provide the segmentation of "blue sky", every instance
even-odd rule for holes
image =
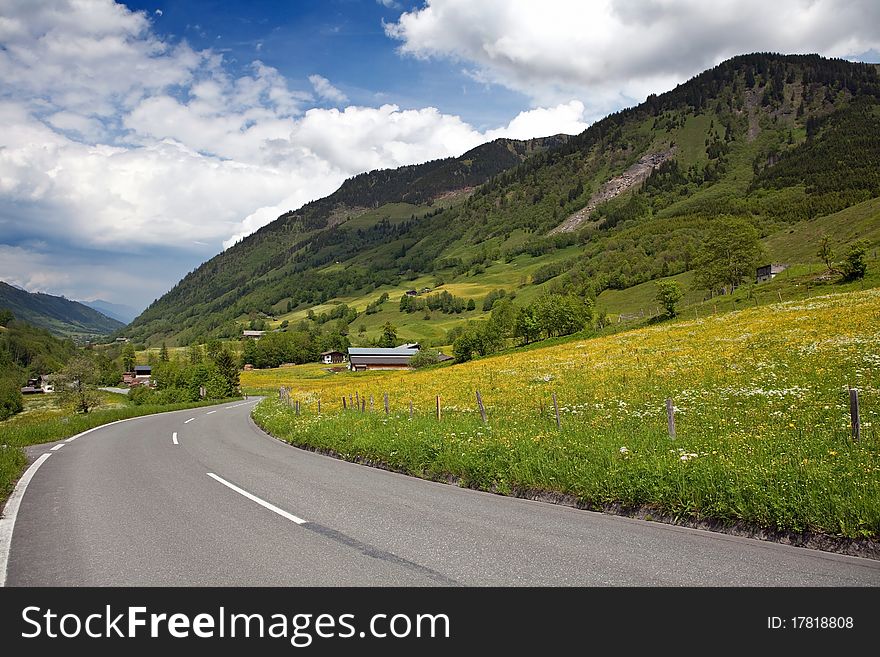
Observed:
[[[581,131],[603,115],[662,92],[735,54],[758,51],[805,52],[877,62],[880,48],[880,4],[872,0],[623,0],[370,0],[280,1],[161,0],[123,4],[109,0],[0,0],[0,257],[0,279],[23,287],[83,300],[102,299],[142,309],[198,265],[285,212],[333,192],[346,178],[369,169],[396,167],[458,154],[497,137],[525,138]]]
[[[154,30],[171,40],[185,39],[196,48],[211,48],[222,53],[232,69],[245,70],[255,58],[279,70],[291,81],[298,81],[304,90],[311,91],[307,78],[315,73],[327,78],[346,95],[352,104],[368,106],[390,102],[405,108],[437,107],[444,114],[458,114],[477,129],[484,130],[506,123],[530,103],[526,95],[495,85],[487,85],[462,74],[460,66],[450,65],[450,61],[401,57],[396,51],[397,44],[386,35],[384,25],[394,22],[404,11],[419,7],[423,3],[398,1],[385,4],[374,0],[234,1],[175,0],[171,2],[127,2],[127,7],[151,13]]]

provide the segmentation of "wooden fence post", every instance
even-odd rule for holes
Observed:
[[[366,397],[361,396],[361,405],[360,409],[362,413],[364,413],[366,409]]]
[[[671,398],[666,398],[666,405],[668,429],[669,436],[674,440],[676,436],[675,422],[674,415],[674,407],[673,402]]]
[[[320,414],[321,412],[321,401],[319,397],[317,400],[317,413]]]
[[[858,390],[854,388],[850,388],[849,391],[850,406],[851,426],[851,431],[853,440],[858,441],[860,440],[860,424],[859,409]]]
[[[384,407],[386,416],[389,412],[389,396],[387,392],[383,392]]]
[[[349,405],[349,410],[353,410],[355,407],[354,408],[354,403],[352,395],[349,393],[348,399]]]
[[[479,390],[476,390],[476,398],[479,410],[483,424],[487,424],[487,418],[483,403],[481,397]]]
[[[343,410],[345,410],[347,409],[346,402],[346,398],[344,394],[342,397],[342,400]]]
[[[300,404],[299,400],[296,400],[295,403],[295,411],[296,415],[299,415],[300,413]]]
[[[356,390],[355,397],[355,408],[359,409],[361,408],[360,399],[358,392]]]
[[[439,395],[437,395],[436,398],[436,412],[437,420],[440,421],[441,419],[441,399]]]
[[[557,428],[561,428],[560,418],[558,405],[556,396],[555,391],[551,393],[555,415],[555,419],[557,426]]]

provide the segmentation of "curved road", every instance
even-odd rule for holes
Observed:
[[[32,449],[49,455],[33,476],[20,504],[8,555],[7,586],[92,586],[115,585],[211,586],[458,585],[707,586],[880,586],[880,562],[504,497],[426,481],[333,459],[287,446],[257,429],[248,416],[255,400],[150,416],[97,429],[76,439]]]

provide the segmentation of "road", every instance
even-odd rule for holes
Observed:
[[[7,586],[278,586],[437,586],[534,585],[631,586],[880,586],[880,562],[483,493],[426,481],[342,461],[290,447],[262,433],[248,417],[255,400],[247,401],[156,415],[103,427],[71,441],[36,447],[32,455],[49,454],[35,472],[20,502],[8,553]]]

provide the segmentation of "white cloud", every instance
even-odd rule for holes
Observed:
[[[313,87],[316,94],[321,98],[335,104],[343,104],[349,101],[347,96],[337,88],[331,84],[328,79],[316,74],[312,74],[308,78]]]
[[[502,137],[517,139],[527,139],[537,136],[549,136],[553,134],[578,134],[587,128],[589,124],[584,119],[585,108],[583,103],[577,100],[573,100],[553,107],[533,109],[519,113],[505,128],[487,131],[486,136],[491,139]]]
[[[661,92],[733,55],[754,51],[815,52],[828,56],[842,56],[865,52],[880,45],[880,4],[873,0],[856,0],[844,3],[826,0],[721,0],[710,2],[703,0],[544,0],[538,3],[531,0],[429,0],[425,6],[402,14],[397,22],[386,25],[386,34],[401,41],[400,52],[420,58],[439,57],[466,62],[475,78],[493,82],[528,95],[536,105],[551,105],[577,98],[584,102],[592,119],[653,92]]]
[[[390,168],[458,154],[488,140],[503,136],[525,138],[586,128],[583,104],[569,99],[521,113],[506,126],[481,132],[457,116],[444,114],[435,108],[403,109],[390,103],[376,107],[314,108],[314,95],[334,103],[347,102],[343,94],[321,75],[310,76],[314,93],[296,88],[275,69],[257,60],[243,73],[233,74],[220,53],[164,41],[151,32],[151,17],[106,0],[0,0],[0,205],[1,277],[27,287],[84,298],[96,295],[111,301],[144,304],[163,292],[194,266],[284,213],[332,192],[348,177],[373,168]]]

